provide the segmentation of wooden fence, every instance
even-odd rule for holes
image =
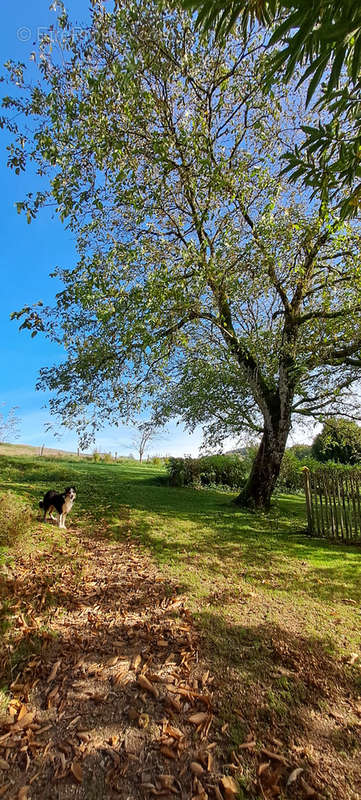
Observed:
[[[308,532],[316,536],[331,538],[349,543],[361,542],[361,470],[357,469],[343,472],[337,470],[321,469],[311,472],[306,466],[303,470],[308,522]]]

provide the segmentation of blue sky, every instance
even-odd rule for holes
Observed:
[[[50,304],[59,284],[48,275],[57,266],[70,267],[76,260],[75,246],[70,235],[58,220],[45,211],[29,226],[24,217],[18,215],[14,204],[33,188],[30,174],[17,176],[7,168],[6,135],[0,132],[0,177],[2,189],[0,199],[1,239],[0,262],[1,283],[0,314],[0,335],[2,358],[0,401],[2,405],[0,412],[6,412],[10,406],[18,406],[18,415],[21,420],[20,441],[27,444],[52,446],[75,450],[78,442],[72,432],[62,428],[59,439],[44,431],[44,425],[50,418],[44,406],[48,396],[34,390],[39,368],[54,363],[62,357],[59,348],[41,337],[32,338],[25,332],[19,332],[17,323],[9,320],[10,312],[39,300]],[[31,65],[30,53],[37,50],[38,36],[54,22],[55,14],[49,10],[50,0],[28,0],[28,3],[8,4],[2,9],[2,24],[0,28],[0,42],[1,64],[10,58]],[[151,446],[150,451],[181,455],[185,453],[197,454],[202,437],[200,431],[190,436],[174,423],[168,426],[169,434]],[[103,451],[133,452],[131,431],[124,427],[116,429],[106,429],[97,435],[96,446]],[[67,5],[75,22],[80,24],[88,19],[88,0],[72,0]]]
[[[71,431],[62,428],[58,437],[44,431],[44,425],[50,418],[45,407],[47,396],[34,390],[40,366],[48,366],[62,358],[61,350],[40,336],[33,339],[25,332],[19,332],[17,323],[9,320],[10,313],[39,300],[51,304],[59,284],[48,276],[56,266],[70,267],[76,260],[76,252],[71,236],[58,220],[45,211],[28,226],[25,217],[16,213],[15,202],[23,199],[26,192],[34,188],[31,174],[17,176],[7,168],[6,135],[0,131],[0,176],[2,189],[0,197],[1,240],[0,261],[1,284],[0,311],[0,339],[2,346],[2,361],[0,397],[0,413],[12,406],[18,406],[18,414],[21,420],[20,441],[27,444],[52,446],[74,450],[77,446],[77,439]],[[30,0],[26,3],[8,4],[3,9],[0,30],[0,50],[2,63],[9,59],[20,60],[31,67],[30,52],[36,51],[39,36],[54,23],[55,15],[49,10],[50,0]],[[169,434],[151,447],[149,451],[182,455],[186,453],[196,455],[202,440],[201,430],[189,435],[176,423],[168,425]],[[106,429],[97,435],[96,446],[101,450],[124,453],[134,451],[132,444],[132,432],[125,427]],[[70,0],[67,5],[75,24],[80,25],[88,19],[88,0]],[[311,437],[296,432],[293,441],[306,440]]]

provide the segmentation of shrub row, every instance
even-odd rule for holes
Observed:
[[[255,448],[249,448],[249,452],[242,456],[232,455],[216,455],[197,458],[168,458],[167,469],[170,485],[179,487],[188,486],[222,486],[237,489],[243,486],[249,474],[255,452]],[[295,455],[292,447],[285,452],[282,462],[280,474],[277,483],[277,489],[282,492],[293,492],[302,490],[304,485],[303,467],[307,466],[312,472],[319,468],[347,470],[351,467],[330,462],[322,464],[310,455],[301,459]]]
[[[307,467],[312,472],[321,469],[343,472],[347,472],[356,468],[349,464],[342,464],[333,461],[329,461],[322,463],[311,456],[306,457],[300,460],[294,453],[292,448],[286,450],[282,461],[280,473],[277,483],[277,487],[280,491],[287,492],[297,491],[303,488],[304,484],[303,471],[303,467]]]
[[[238,488],[243,485],[247,477],[248,465],[236,455],[215,455],[198,458],[184,457],[186,458],[169,458],[167,465],[167,469],[169,477],[169,481],[172,486],[207,486],[218,485],[227,486],[231,488]]]

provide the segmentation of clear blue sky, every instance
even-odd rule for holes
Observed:
[[[45,394],[34,391],[39,368],[54,363],[62,357],[61,349],[39,336],[33,339],[25,332],[19,332],[17,323],[9,321],[10,312],[39,300],[51,304],[58,287],[55,279],[50,279],[49,274],[56,266],[70,267],[76,260],[75,247],[70,235],[58,220],[45,211],[29,226],[23,216],[16,214],[15,202],[23,199],[26,192],[34,188],[31,174],[17,176],[7,168],[6,135],[0,131],[0,176],[2,189],[0,198],[1,240],[0,261],[1,283],[0,310],[0,338],[2,353],[0,400],[3,405],[0,412],[6,411],[10,406],[19,406],[18,414],[21,420],[20,441],[28,444],[61,447],[65,449],[77,449],[77,440],[73,433],[62,428],[60,438],[55,439],[53,435],[44,431],[44,423],[50,418],[45,406],[47,398]],[[50,0],[28,0],[28,3],[10,3],[3,6],[0,33],[1,64],[8,59],[20,60],[31,67],[30,53],[37,50],[38,36],[54,22],[56,16],[49,10]],[[152,446],[153,451],[181,455],[185,453],[197,454],[202,437],[200,431],[189,437],[180,425],[170,424],[168,437]],[[96,444],[99,449],[126,453],[135,449],[131,446],[132,433],[123,427],[118,429],[107,429],[97,435]],[[88,0],[69,0],[67,5],[75,24],[81,26],[88,18]],[[304,434],[297,438],[305,439]]]

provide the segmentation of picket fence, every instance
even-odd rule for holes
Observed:
[[[337,470],[323,469],[312,471],[305,467],[303,471],[308,523],[308,532],[313,535],[351,543],[361,542],[361,470],[357,469],[343,472]]]

